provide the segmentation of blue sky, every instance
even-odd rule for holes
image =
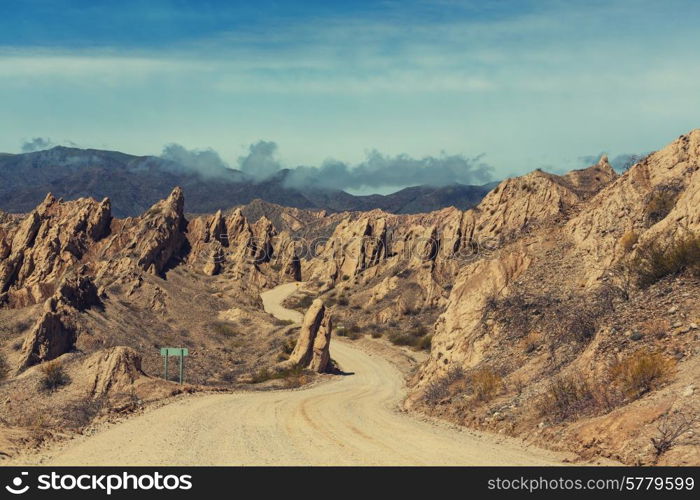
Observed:
[[[700,2],[690,0],[597,2],[553,1],[308,1],[204,2],[150,0],[113,2],[32,0],[0,3],[0,151],[19,152],[24,141],[38,136],[86,147],[117,149],[138,154],[159,154],[166,144],[177,143],[191,149],[213,148],[231,166],[258,140],[275,141],[278,161],[284,166],[317,165],[330,159],[359,164],[376,150],[393,158],[405,155],[415,158],[461,155],[492,165],[495,178],[539,168],[562,170],[581,166],[581,158],[605,151],[612,155],[651,151],[700,124]]]

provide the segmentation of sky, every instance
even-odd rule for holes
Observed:
[[[173,154],[173,147],[214,156],[237,169],[253,154],[268,154],[259,168],[316,167],[333,176],[340,164],[348,191],[379,192],[430,177],[432,167],[440,183],[455,171],[460,182],[494,180],[540,168],[558,172],[581,167],[604,151],[614,158],[656,150],[700,124],[700,2],[689,0],[648,1],[480,0],[408,0],[335,2],[134,0],[116,2],[41,0],[0,2],[0,151],[13,153],[61,144],[145,154]],[[383,173],[363,186],[359,174],[371,179],[375,167]]]

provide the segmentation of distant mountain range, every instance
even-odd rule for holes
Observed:
[[[343,191],[331,190],[294,188],[286,186],[285,179],[290,171],[283,170],[263,181],[254,181],[238,170],[223,168],[213,176],[210,171],[206,177],[174,161],[152,156],[136,156],[114,151],[72,148],[60,146],[47,150],[21,154],[0,154],[0,210],[19,213],[31,211],[50,192],[55,196],[69,200],[88,196],[96,199],[111,198],[113,215],[120,217],[133,216],[142,213],[159,200],[167,196],[175,186],[181,186],[186,194],[186,211],[192,213],[208,213],[248,203],[256,199],[291,207],[337,211],[364,211],[378,208],[393,213],[417,213],[430,211],[449,206],[465,209],[475,206],[496,183],[478,186],[456,184],[443,187],[419,186],[406,188],[388,195],[356,196]]]

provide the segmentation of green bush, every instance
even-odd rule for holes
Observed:
[[[395,345],[404,346],[408,346],[418,350],[429,350],[431,346],[432,335],[427,335],[427,328],[420,326],[404,332],[391,332],[388,337],[390,342],[391,342]]]

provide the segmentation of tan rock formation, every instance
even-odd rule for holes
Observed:
[[[59,286],[55,294],[45,302],[43,314],[25,338],[21,350],[18,371],[21,371],[32,365],[53,359],[73,349],[78,333],[77,316],[78,312],[100,304],[100,300],[97,294],[97,289],[89,277],[82,275],[67,277]]]
[[[666,238],[687,230],[696,231],[700,228],[700,218],[697,208],[700,198],[699,175],[700,163],[700,128],[681,137],[662,150],[652,154],[632,167],[622,176],[602,190],[586,204],[582,211],[567,223],[566,230],[576,248],[576,253],[581,260],[581,267],[586,270],[586,280],[589,285],[594,283],[626,253],[620,241],[623,233],[634,230],[640,235],[640,242],[661,237]],[[659,221],[650,221],[647,215],[647,207],[652,196],[665,188],[678,194],[678,199],[673,201],[673,208]]]
[[[386,258],[386,221],[381,211],[373,211],[354,221],[349,217],[342,221],[336,228],[320,255],[320,260],[325,261],[328,265],[319,266],[316,276],[321,280],[331,283],[352,278],[367,269],[373,267]]]
[[[174,189],[168,198],[157,203],[142,217],[133,237],[127,248],[136,255],[136,263],[138,267],[152,274],[161,274],[171,258],[178,254],[185,240],[184,232],[185,222],[183,210],[184,206],[184,198],[182,190],[178,187]]]
[[[96,352],[83,363],[83,368],[87,376],[91,378],[91,384],[90,393],[93,398],[100,398],[110,394],[128,392],[138,380],[150,378],[143,371],[141,367],[141,357],[130,347],[119,346]]]
[[[321,299],[316,299],[307,311],[304,317],[298,339],[295,347],[289,358],[278,366],[282,368],[297,366],[307,367],[319,373],[326,371],[329,367],[330,355],[330,338],[332,330],[332,321],[330,311],[326,309]]]
[[[504,293],[510,283],[528,269],[531,259],[523,248],[517,247],[502,253],[491,259],[478,261],[468,266],[461,272],[451,293],[445,311],[436,322],[430,357],[422,367],[420,377],[424,381],[444,375],[452,366],[469,367],[478,363],[490,340],[487,332],[483,332],[479,327],[486,302],[490,298]]]
[[[310,370],[320,373],[326,372],[330,367],[330,345],[332,329],[333,328],[331,314],[325,313],[317,331],[312,350],[312,356],[308,366]]]
[[[5,256],[0,264],[0,295],[14,308],[39,302],[54,293],[54,285],[66,270],[79,263],[94,245],[108,234],[111,219],[110,202],[106,199],[99,203],[91,199],[81,199],[69,202],[57,200],[49,194],[41,204],[23,220],[14,233],[10,243],[5,243],[2,252]]]

